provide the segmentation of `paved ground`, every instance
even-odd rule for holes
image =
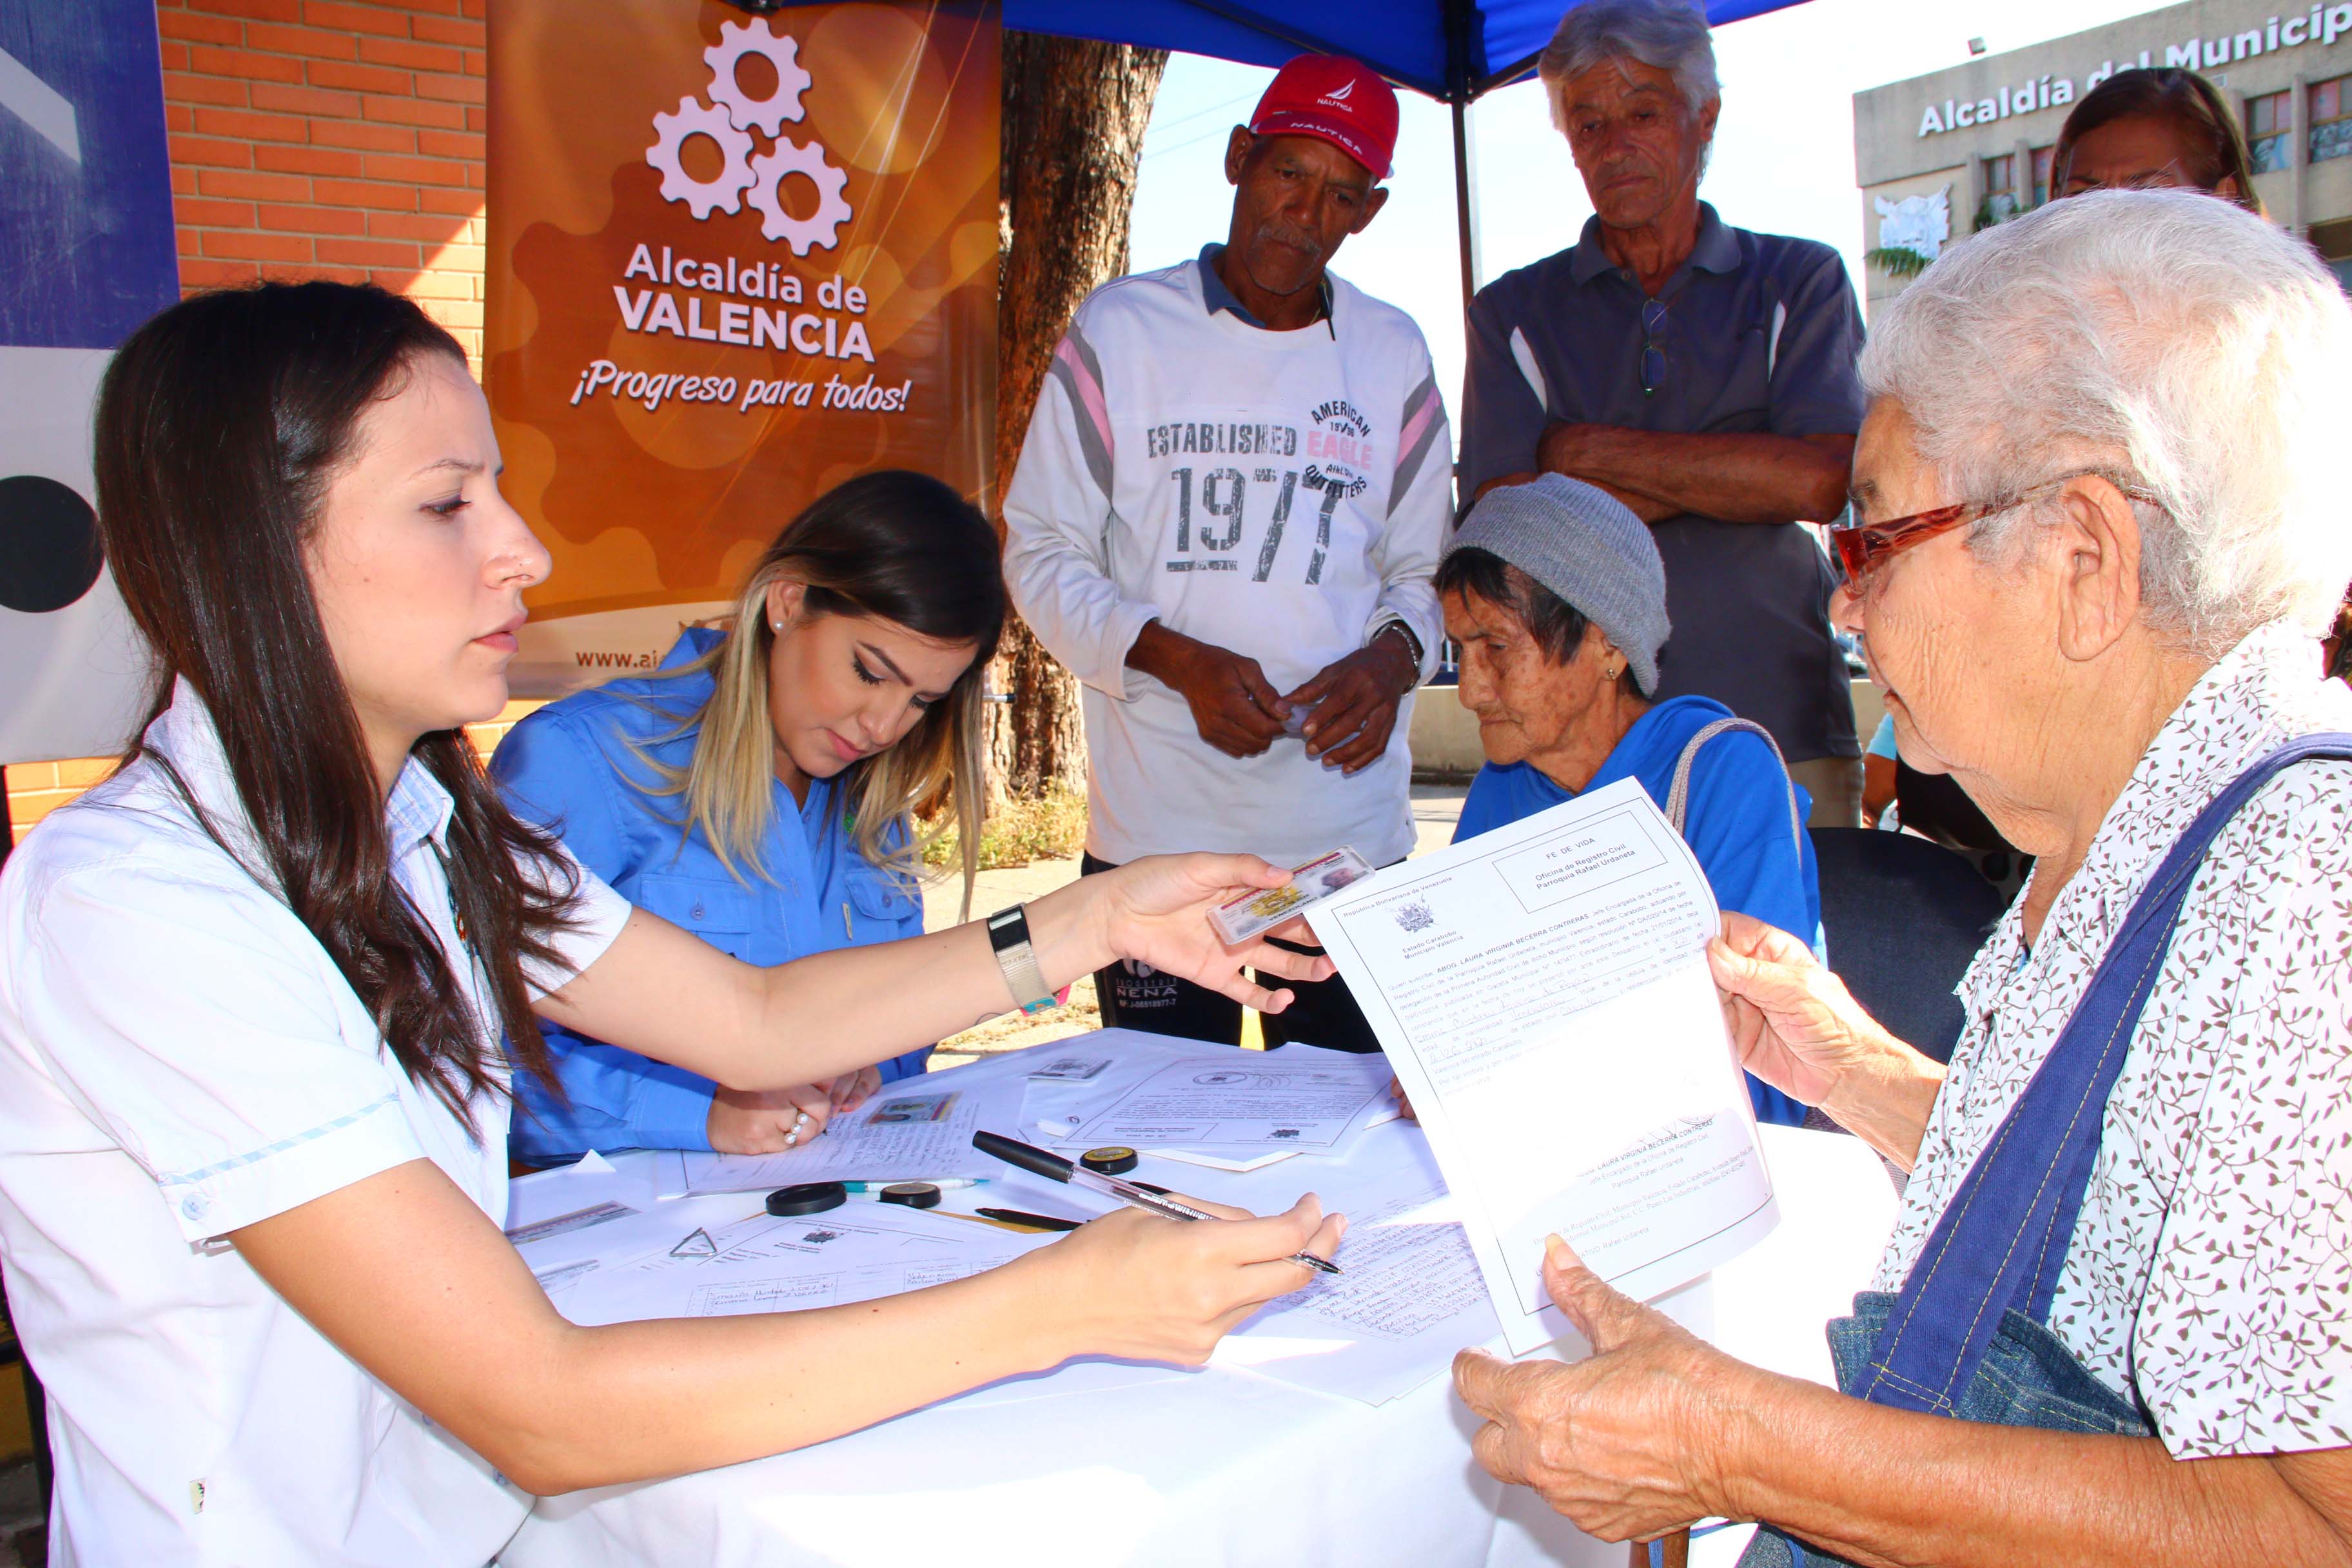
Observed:
[[[41,1568],[46,1562],[45,1521],[38,1507],[32,1464],[28,1459],[0,1466],[0,1568]],[[17,1377],[16,1369],[0,1370],[0,1376]]]
[[[944,1041],[933,1065],[943,1068],[961,1064],[975,1056],[1020,1048],[1092,1030],[1101,1024],[1090,975],[1073,984],[1067,1004],[1033,1016],[1013,1014]],[[971,908],[976,918],[1066,886],[1078,875],[1076,859],[1037,861],[1025,867],[980,873],[975,881]],[[1415,785],[1412,792],[1419,854],[1449,843],[1466,788],[1454,785]],[[958,923],[962,888],[961,877],[952,877],[926,889],[926,926],[933,931]],[[1255,1015],[1247,1016],[1244,1044],[1255,1037]]]

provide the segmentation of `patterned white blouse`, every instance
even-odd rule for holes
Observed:
[[[2180,1458],[2305,1450],[2352,1444],[2352,764],[2326,760],[2291,767],[2255,796],[2214,842],[2185,902],[2167,962],[2105,1112],[2102,1145],[2052,1309],[2050,1327],[2096,1376],[2145,1405],[2170,1454]],[[2321,679],[2317,649],[2307,635],[2282,622],[2258,629],[2208,671],[2149,746],[2029,952],[2014,905],[1957,988],[1968,1016],[1874,1288],[1899,1289],[1937,1218],[2080,1001],[2112,934],[2176,837],[2248,763],[2298,733],[2352,730],[2352,689]]]

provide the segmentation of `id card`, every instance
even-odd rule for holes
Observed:
[[[1370,874],[1374,868],[1353,848],[1343,847],[1293,869],[1291,882],[1283,887],[1249,892],[1213,908],[1209,918],[1226,945],[1237,945],[1297,915],[1300,911]]]
[[[1032,1079],[1080,1081],[1093,1079],[1111,1065],[1110,1058],[1061,1057],[1028,1074]]]

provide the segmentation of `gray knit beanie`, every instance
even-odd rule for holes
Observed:
[[[1519,569],[1599,627],[1626,658],[1641,694],[1654,697],[1658,686],[1658,655],[1669,634],[1663,564],[1648,527],[1625,505],[1592,485],[1554,472],[1526,483],[1496,487],[1476,502],[1444,550],[1446,556],[1464,549],[1480,549]]]

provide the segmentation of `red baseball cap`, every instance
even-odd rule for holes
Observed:
[[[1400,118],[1398,100],[1390,86],[1366,66],[1347,57],[1308,54],[1296,57],[1281,68],[1259,101],[1249,122],[1250,132],[1263,135],[1305,135],[1323,139],[1339,149],[1380,179],[1390,177]]]

